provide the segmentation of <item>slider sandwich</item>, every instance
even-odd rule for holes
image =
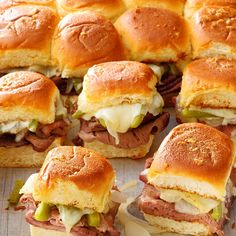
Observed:
[[[38,73],[21,71],[23,72],[14,72],[6,75],[0,78],[0,156],[0,167],[36,167],[41,166],[45,158],[47,152],[54,147],[61,145],[66,132],[66,128],[69,124],[65,118],[66,114],[66,109],[63,107],[59,92],[54,83],[49,79]]]
[[[141,178],[145,183],[144,189],[138,199],[138,205],[144,217],[150,224],[160,228],[168,232],[174,232],[183,235],[213,235],[224,236],[223,227],[229,218],[229,214],[233,203],[236,183],[236,179],[229,176],[236,172],[233,166],[235,154],[234,146],[232,142],[226,135],[214,128],[198,123],[187,123],[175,127],[164,140],[158,150],[154,155],[153,162],[148,161],[145,171],[141,174]]]
[[[146,63],[152,68],[159,80],[159,84],[157,85],[157,89],[163,97],[166,106],[173,106],[172,100],[173,96],[177,95],[180,89],[181,83],[182,68],[190,52],[190,42],[189,29],[187,23],[181,16],[170,10],[158,8],[142,7],[144,8],[136,8],[128,11],[119,17],[115,24],[125,46],[129,60],[132,60]]]
[[[219,57],[236,58],[235,48],[236,46],[236,33],[235,29],[236,25],[236,9],[235,4],[223,6],[219,4],[220,5],[206,5],[198,10],[188,13],[192,15],[189,21],[191,27],[192,39],[193,54],[193,58],[214,57]]]
[[[97,12],[102,15],[111,20],[115,20],[117,17],[123,13],[125,9],[125,4],[124,6],[123,0],[72,0],[74,1],[68,0],[56,0],[58,12],[62,17],[68,14],[80,11],[84,11],[91,10]]]
[[[119,157],[142,158],[148,153],[153,141],[155,132],[161,132],[167,126],[169,119],[169,114],[161,111],[164,104],[162,97],[156,90],[155,86],[158,81],[152,70],[146,65],[138,62],[126,61],[119,62],[112,62],[104,63],[91,67],[84,78],[83,89],[78,99],[78,111],[72,116],[75,118],[80,118],[81,126],[77,136],[74,140],[75,145],[83,145],[88,148],[94,149],[109,158]]]
[[[167,9],[175,12],[182,16],[183,13],[184,5],[186,0],[174,0],[176,1],[170,0],[132,0],[124,0],[125,4],[126,4],[127,8],[144,7],[155,7]]]
[[[114,171],[110,163],[102,156],[88,149],[80,147],[65,146],[53,149],[49,152],[39,173],[31,175],[19,193],[24,194],[19,201],[26,206],[26,220],[30,225],[31,236],[65,236],[70,235],[77,236],[119,236],[120,234],[114,227],[114,221],[119,205],[117,201],[123,200],[121,195],[114,185],[115,175]]]
[[[62,95],[66,95],[64,99],[67,107],[72,107],[71,112],[76,110],[75,106],[77,99],[77,94],[81,93],[82,79],[90,67],[96,64],[104,62],[121,60],[125,59],[123,48],[119,35],[112,23],[103,16],[91,11],[79,12],[68,15],[62,19],[57,27],[52,44],[52,56],[55,61],[60,73],[56,76],[52,77],[53,80],[57,85]]]
[[[194,61],[187,66],[184,72],[181,91],[177,99],[176,109],[177,113],[177,120],[181,122],[201,122],[217,128],[233,138],[235,137],[236,119],[236,60],[229,59],[210,58],[206,59],[201,59]]]

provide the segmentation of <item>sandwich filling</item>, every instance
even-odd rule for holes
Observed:
[[[17,147],[27,145],[32,145],[33,149],[39,152],[43,152],[52,144],[56,137],[62,137],[66,135],[66,130],[64,129],[68,126],[68,122],[66,119],[66,110],[62,104],[61,100],[58,98],[56,102],[56,119],[53,123],[49,124],[41,124],[38,120],[32,119],[34,120],[17,120],[5,122],[0,123],[0,147]]]
[[[169,114],[165,113],[162,113],[162,108],[164,104],[163,100],[159,93],[155,93],[157,94],[154,96],[151,104],[144,105],[140,104],[123,104],[115,106],[107,107],[102,108],[95,112],[90,114],[84,114],[83,111],[77,111],[73,116],[81,119],[81,128],[74,143],[78,144],[81,139],[87,142],[91,142],[97,140],[103,143],[112,145],[121,148],[134,148],[144,144],[148,143],[151,134],[156,132],[160,132],[167,126],[169,119]]]
[[[114,220],[117,213],[120,204],[112,200],[112,194],[104,212],[97,212],[92,209],[84,208],[86,209],[80,209],[72,205],[68,206],[62,205],[42,202],[38,202],[34,200],[33,195],[34,181],[36,181],[38,174],[32,174],[19,193],[24,194],[19,201],[26,206],[26,221],[33,226],[42,228],[46,229],[70,233],[73,235],[88,236],[97,236],[101,235],[114,236],[119,236],[120,234],[114,227]],[[119,192],[114,186],[112,192]]]
[[[153,70],[154,74],[158,77],[159,82],[157,85],[157,90],[161,95],[163,98],[165,102],[165,106],[169,107],[173,107],[174,106],[173,99],[175,97],[179,94],[181,88],[182,76],[182,72],[178,69],[174,63],[160,63],[158,64],[146,64]]]
[[[144,213],[144,217],[149,218],[149,216],[154,216],[166,218],[176,221],[180,222],[184,222],[197,223],[202,224],[209,228],[212,234],[216,234],[220,236],[224,236],[223,227],[227,220],[235,195],[236,179],[232,177],[236,171],[234,168],[232,171],[231,179],[229,179],[227,186],[227,194],[224,202],[214,199],[204,197],[197,194],[171,189],[156,188],[156,187],[148,182],[146,175],[150,166],[152,162],[152,159],[149,159],[146,163],[146,170],[141,174],[140,178],[145,184],[145,186],[140,197],[139,196],[138,201],[139,209]]]
[[[182,108],[178,107],[178,97],[176,106],[177,116],[177,120],[181,123],[194,122],[198,122],[206,124],[216,128],[223,132],[230,137],[234,138],[236,133],[235,134],[236,128],[236,111],[233,109],[219,108],[221,109],[213,108],[199,107],[195,106],[191,106],[188,108]]]

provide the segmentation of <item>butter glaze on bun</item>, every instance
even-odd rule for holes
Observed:
[[[119,16],[125,10],[125,6],[122,0],[72,0],[56,0],[59,13],[62,17],[70,13],[89,10],[95,11],[109,19],[113,20]]]
[[[55,107],[56,101],[59,96],[59,92],[55,84],[51,80],[40,74],[33,72],[20,71],[22,72],[16,72],[10,73],[0,78],[0,122],[5,122],[21,120],[30,120],[37,119],[40,123],[45,124],[51,123],[55,121],[55,113],[56,109]]]
[[[153,62],[163,62],[176,61],[184,58],[190,51],[190,41],[188,25],[183,18],[174,12],[165,9],[144,7],[142,8],[136,8],[128,11],[119,17],[115,24],[116,27],[122,38],[124,44],[128,52],[129,59],[138,61]]]
[[[70,14],[63,18],[61,22],[59,23],[53,43],[53,57],[58,61],[60,69],[64,77],[81,77],[86,73],[89,67],[102,62],[118,60],[122,60],[125,58],[123,48],[118,33],[111,22],[104,17],[92,11]]]
[[[124,0],[128,8],[143,7],[155,7],[164,8],[175,12],[179,14],[180,15],[182,15],[185,2],[185,0],[148,0]]]
[[[158,150],[154,155],[154,160],[150,168],[148,176],[148,181],[152,184],[159,188],[175,189],[198,194],[202,196],[217,199],[223,201],[226,194],[226,185],[228,181],[234,161],[234,147],[230,138],[223,133],[212,127],[198,123],[187,123],[175,127],[164,140]]]
[[[0,16],[0,26],[1,30],[0,45],[0,69],[4,69],[14,67],[21,67],[35,65],[50,65],[50,53],[51,41],[53,34],[54,29],[57,22],[57,16],[55,12],[51,8],[42,6],[34,6],[27,5],[23,6],[19,6],[10,8],[3,12]]]
[[[39,173],[38,179],[36,182],[33,195],[35,200],[53,203],[54,204],[59,204],[77,207],[81,209],[87,208],[91,208],[99,212],[103,212],[109,199],[110,191],[114,183],[115,174],[111,165],[103,156],[91,150],[81,147],[64,146],[53,149],[49,152]]]
[[[236,8],[230,7],[212,6],[208,6],[200,9],[195,13],[193,17],[191,22],[192,34],[193,56],[194,58],[209,57],[217,57],[223,56],[229,58],[236,58],[236,33],[235,29],[236,25]]]

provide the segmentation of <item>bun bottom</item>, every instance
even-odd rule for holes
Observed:
[[[125,158],[138,159],[144,157],[149,151],[153,142],[154,136],[155,135],[150,135],[149,142],[136,148],[125,149],[119,148],[116,147],[111,145],[105,144],[99,141],[88,142],[84,142],[84,147],[87,148],[91,149],[99,153],[108,158]]]
[[[167,232],[171,232],[180,234],[181,235],[188,235],[205,236],[212,235],[212,234],[209,228],[203,224],[195,222],[180,221],[176,221],[171,219],[157,216],[150,215],[148,214],[144,214],[144,218],[150,223],[148,224],[155,226],[160,227]]]
[[[52,230],[45,229],[43,228],[37,227],[30,225],[30,230],[31,236],[70,236],[70,235],[72,236],[72,234],[71,234],[64,232]]]
[[[61,138],[56,138],[46,151],[42,152],[38,152],[33,149],[31,145],[28,145],[17,147],[12,148],[0,147],[0,167],[9,167],[26,168],[37,167],[41,167],[47,154],[49,150],[53,149],[54,147],[61,146],[62,142],[63,142],[63,138],[59,137]]]

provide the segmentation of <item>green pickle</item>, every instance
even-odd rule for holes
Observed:
[[[99,121],[101,125],[105,128],[106,128],[106,125],[105,120],[100,118]]]
[[[216,208],[214,208],[211,215],[213,219],[217,221],[217,222],[221,219],[222,215],[222,207],[220,203]]]
[[[36,132],[38,125],[38,121],[36,120],[32,120],[29,125],[28,129],[32,132]]]
[[[100,221],[101,221],[99,213],[95,212],[91,214],[88,214],[87,217],[87,222],[89,226],[94,227],[98,227],[100,225]]]
[[[51,211],[51,205],[44,202],[41,202],[38,207],[35,213],[34,218],[38,221],[47,221],[49,219]]]
[[[79,119],[84,113],[82,111],[78,110],[71,116],[75,119]]]
[[[131,128],[136,128],[142,123],[144,116],[145,115],[139,115],[135,117],[131,125]]]
[[[82,90],[82,81],[80,80],[78,81],[74,81],[73,84],[75,90],[77,94],[80,94]]]
[[[185,117],[186,117],[192,118],[190,117],[198,118],[211,117],[215,116],[211,114],[206,112],[191,110],[185,109],[182,111],[182,115]]]
[[[23,187],[24,183],[24,181],[22,180],[16,180],[13,190],[8,200],[10,204],[15,205],[17,205],[19,201],[20,197],[21,196],[19,192],[22,187]]]

